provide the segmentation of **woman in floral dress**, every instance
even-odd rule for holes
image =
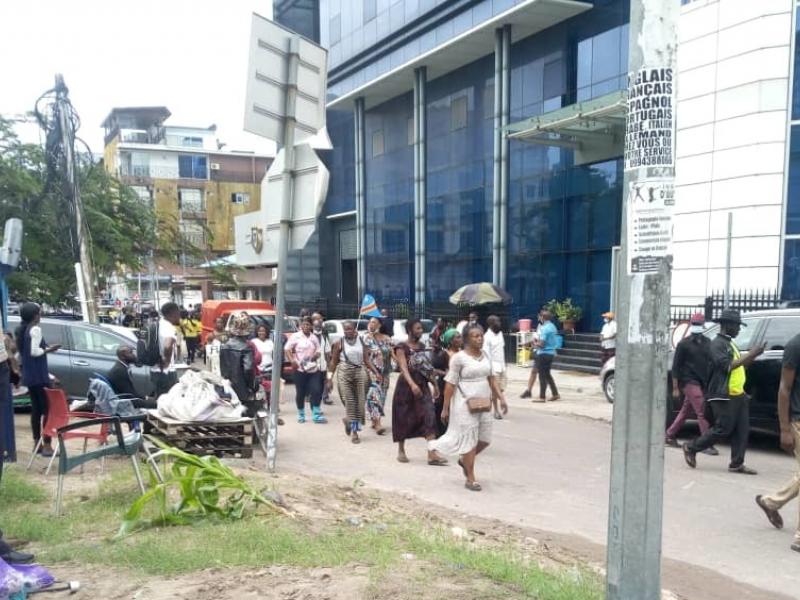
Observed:
[[[391,336],[387,334],[386,329],[379,319],[373,317],[368,324],[368,333],[363,339],[365,350],[371,359],[368,364],[369,370],[369,385],[366,398],[366,412],[371,421],[371,425],[378,435],[384,435],[386,430],[381,423],[381,419],[385,415],[384,408],[390,382],[392,343]]]

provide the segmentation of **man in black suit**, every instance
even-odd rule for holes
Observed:
[[[131,397],[134,407],[148,409],[157,407],[156,401],[151,399],[140,398],[133,384],[130,373],[130,368],[136,361],[136,356],[133,348],[126,346],[120,346],[117,350],[117,360],[109,372],[107,378],[115,394],[120,395],[127,395]]]

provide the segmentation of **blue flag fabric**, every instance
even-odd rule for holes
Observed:
[[[377,304],[373,296],[369,294],[366,294],[363,299],[360,310],[359,315],[360,316],[378,317],[379,319],[382,315],[378,309]]]

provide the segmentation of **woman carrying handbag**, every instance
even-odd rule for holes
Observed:
[[[444,404],[441,419],[449,424],[446,433],[441,437],[429,442],[429,449],[447,455],[460,455],[459,463],[466,479],[465,486],[469,491],[478,491],[482,489],[475,479],[475,457],[490,445],[493,421],[491,410],[491,393],[496,393],[502,413],[507,414],[508,406],[492,375],[491,363],[483,348],[483,328],[477,324],[470,324],[464,330],[464,349],[450,358],[448,374],[445,378]]]

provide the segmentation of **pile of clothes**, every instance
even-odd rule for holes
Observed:
[[[158,415],[184,422],[208,422],[233,421],[241,419],[246,409],[227,380],[208,371],[190,371],[186,372],[170,390],[158,398]]]

